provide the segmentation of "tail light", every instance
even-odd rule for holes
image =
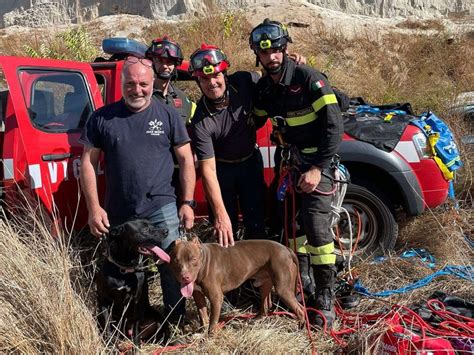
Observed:
[[[416,150],[420,159],[428,159],[433,157],[432,151],[428,144],[427,138],[424,133],[420,132],[414,135],[413,134],[412,140],[414,144]]]

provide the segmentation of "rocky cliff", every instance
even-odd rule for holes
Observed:
[[[289,0],[175,0],[32,0],[2,0],[0,7],[0,27],[15,25],[34,27],[55,24],[80,23],[91,20],[100,16],[115,14],[133,14],[155,19],[177,19],[184,15],[189,15],[193,16],[205,12],[208,6],[216,5],[224,9],[232,9],[248,7],[259,5],[266,6],[276,6],[280,3],[289,4]],[[318,6],[351,14],[365,15],[381,17],[405,16],[430,17],[440,17],[455,13],[462,13],[471,14],[473,10],[473,2],[468,0],[332,0],[293,0],[294,3],[310,3]]]

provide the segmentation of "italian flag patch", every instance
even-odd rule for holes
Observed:
[[[314,82],[312,84],[312,89],[315,91],[320,89],[325,86],[325,84],[323,80],[318,80],[320,81]]]

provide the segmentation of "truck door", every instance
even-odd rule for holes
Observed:
[[[79,173],[82,145],[78,141],[85,122],[93,111],[102,105],[101,95],[91,68],[89,64],[67,61],[11,57],[0,57],[0,68],[7,82],[9,98],[5,126],[3,157],[9,168],[6,177],[23,191],[33,191],[33,195],[49,213],[55,217],[60,217],[65,227],[81,228],[87,221],[85,203],[81,200],[79,192]]]

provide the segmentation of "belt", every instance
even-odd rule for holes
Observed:
[[[216,158],[215,157],[216,161],[226,163],[239,163],[244,162],[250,158],[254,155],[254,151],[253,150],[250,154],[242,158],[233,160],[229,160],[220,158]]]

